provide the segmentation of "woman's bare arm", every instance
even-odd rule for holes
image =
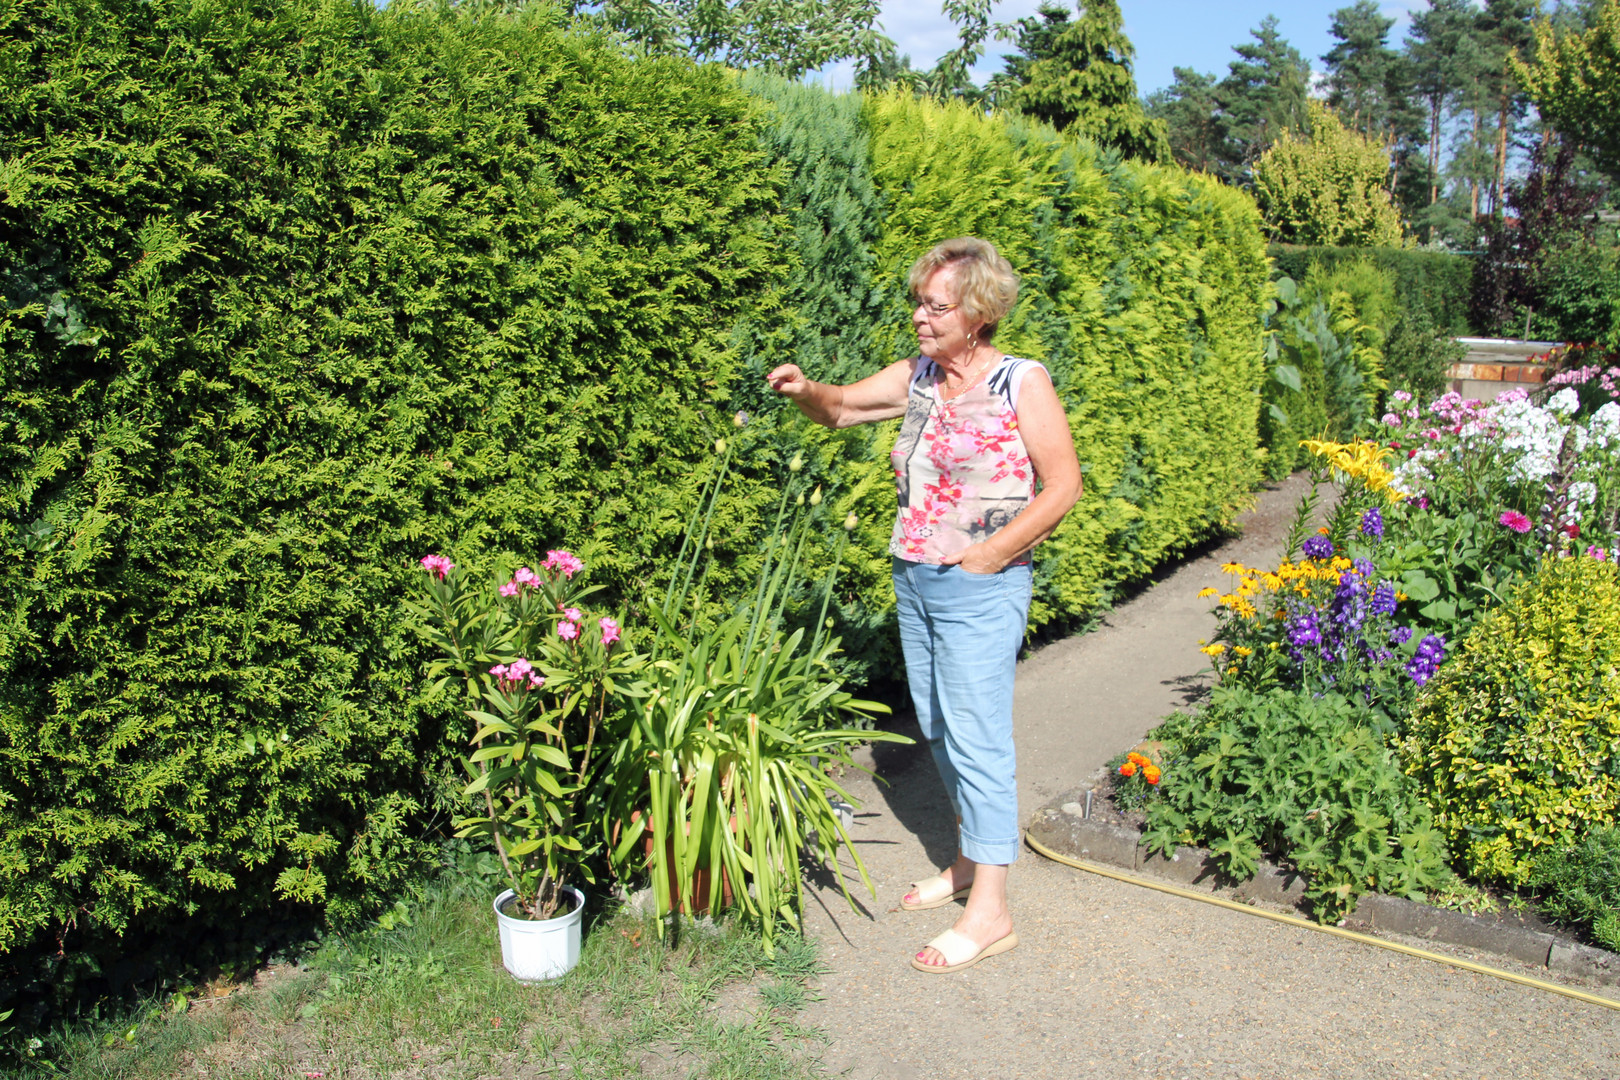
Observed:
[[[840,385],[815,382],[808,379],[797,365],[788,364],[777,367],[766,376],[773,389],[794,402],[803,414],[815,422],[831,428],[843,428],[862,423],[894,418],[905,414],[913,361],[907,360],[894,363],[875,374],[852,384]]]
[[[1010,523],[989,538],[941,560],[945,564],[959,563],[967,572],[988,574],[1000,571],[1048,537],[1079,499],[1083,489],[1081,472],[1066,414],[1050,380],[1044,370],[1032,367],[1026,372],[1020,386],[1017,411],[1019,431],[1041,488],[1029,504]]]

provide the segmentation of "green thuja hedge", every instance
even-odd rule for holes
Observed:
[[[609,41],[575,33],[547,6],[372,4],[347,0],[0,0],[0,650],[0,979],[29,979],[29,949],[157,926],[185,914],[219,919],[283,908],[345,921],[376,905],[424,853],[464,731],[452,705],[425,693],[418,647],[399,627],[403,577],[422,553],[442,550],[469,567],[568,545],[629,610],[674,551],[720,436],[738,440],[734,485],[717,512],[714,597],[748,576],[784,474],[797,462],[858,525],[834,602],[851,678],[877,680],[895,672],[887,578],[893,424],[835,433],[808,427],[759,385],[766,369],[791,358],[821,379],[849,381],[914,352],[904,270],[939,238],[974,231],[999,243],[1026,284],[997,344],[1047,363],[1070,413],[1086,474],[1086,499],[1039,554],[1037,624],[1072,625],[1126,581],[1221,525],[1254,482],[1262,307],[1269,288],[1257,213],[1247,196],[1181,170],[1128,163],[1042,125],[899,96],[864,99],[673,60],[630,59]],[[812,581],[828,552],[807,552]]]
[[[0,264],[7,300],[0,335],[0,952],[58,930],[69,950],[92,934],[203,910],[248,913],[276,904],[324,905],[339,920],[366,910],[414,865],[436,777],[466,740],[453,709],[423,696],[417,647],[398,627],[403,576],[429,550],[475,563],[492,551],[574,546],[622,594],[668,552],[705,464],[732,376],[729,328],[782,272],[772,235],[777,199],[748,103],[725,72],[670,60],[628,63],[606,42],[563,33],[544,9],[375,7],[339,0],[14,0],[0,12]],[[746,505],[729,511],[744,544],[754,519]]]

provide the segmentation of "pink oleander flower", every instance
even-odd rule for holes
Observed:
[[[603,645],[610,646],[620,639],[620,628],[614,619],[604,616],[599,619]]]
[[[562,614],[567,621],[578,622],[582,620],[582,614],[580,609],[571,607],[562,610]]]
[[[1499,523],[1521,534],[1528,533],[1532,526],[1530,519],[1522,513],[1514,510],[1506,510],[1499,516]]]
[[[503,689],[512,690],[526,685],[530,689],[540,689],[545,683],[545,678],[535,671],[527,659],[520,657],[509,665],[499,664],[492,667],[489,673],[495,676]]]
[[[504,597],[512,597],[517,595],[519,591],[519,584],[514,580],[502,585],[498,590],[500,595]]]
[[[539,576],[531,569],[527,567],[521,567],[514,574],[512,580],[515,584],[522,586],[534,586],[539,584],[540,580]]]
[[[562,621],[558,627],[558,634],[562,639],[571,641],[577,638],[579,633],[579,627],[577,623],[569,621]]]
[[[566,550],[549,550],[542,568],[560,570],[566,578],[584,569],[583,562]]]
[[[454,565],[447,556],[435,554],[421,558],[420,563],[424,568],[438,576],[441,580],[445,578]]]

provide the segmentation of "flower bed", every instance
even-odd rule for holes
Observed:
[[[1375,440],[1305,443],[1317,466],[1277,565],[1261,568],[1229,563],[1230,587],[1205,591],[1215,602],[1220,631],[1205,645],[1220,682],[1202,711],[1170,717],[1149,736],[1162,746],[1160,783],[1145,786],[1139,762],[1114,785],[1142,804],[1145,843],[1166,854],[1183,844],[1206,846],[1224,874],[1243,881],[1264,855],[1284,859],[1307,874],[1315,914],[1324,921],[1341,918],[1371,889],[1417,898],[1467,882],[1536,894],[1603,944],[1616,945],[1614,920],[1595,917],[1620,901],[1606,880],[1558,871],[1573,848],[1609,853],[1620,786],[1620,578],[1620,369],[1565,372],[1535,396],[1512,391],[1490,406],[1449,393],[1422,407],[1397,393]],[[1311,529],[1321,485],[1336,484],[1340,498],[1323,528]]]

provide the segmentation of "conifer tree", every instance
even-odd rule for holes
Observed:
[[[1302,56],[1278,33],[1276,16],[1268,15],[1251,34],[1254,41],[1233,47],[1239,58],[1229,63],[1229,74],[1217,87],[1214,95],[1224,115],[1228,136],[1224,151],[1226,179],[1234,182],[1246,179],[1248,166],[1284,131],[1301,129],[1306,123],[1306,105],[1310,68]]]
[[[1173,70],[1174,82],[1171,87],[1156,91],[1146,99],[1148,115],[1165,123],[1173,159],[1185,167],[1207,172],[1217,171],[1226,141],[1225,123],[1215,96],[1215,76],[1176,66]]]
[[[1356,4],[1333,11],[1330,34],[1339,42],[1322,57],[1326,69],[1327,103],[1357,129],[1370,132],[1386,132],[1391,128],[1392,92],[1398,88],[1396,71],[1400,63],[1400,55],[1387,46],[1388,35],[1395,22],[1395,18],[1383,16],[1374,0],[1357,0]]]
[[[1169,158],[1169,146],[1164,125],[1148,116],[1138,97],[1133,71],[1134,48],[1123,33],[1123,18],[1116,0],[1086,0],[1076,19],[1048,19],[1052,33],[1045,37],[1037,28],[1021,43],[1050,51],[1027,55],[1027,63],[1020,65],[1022,84],[1009,96],[1012,109],[1050,122],[1059,129],[1072,129],[1130,157],[1160,162]]]

